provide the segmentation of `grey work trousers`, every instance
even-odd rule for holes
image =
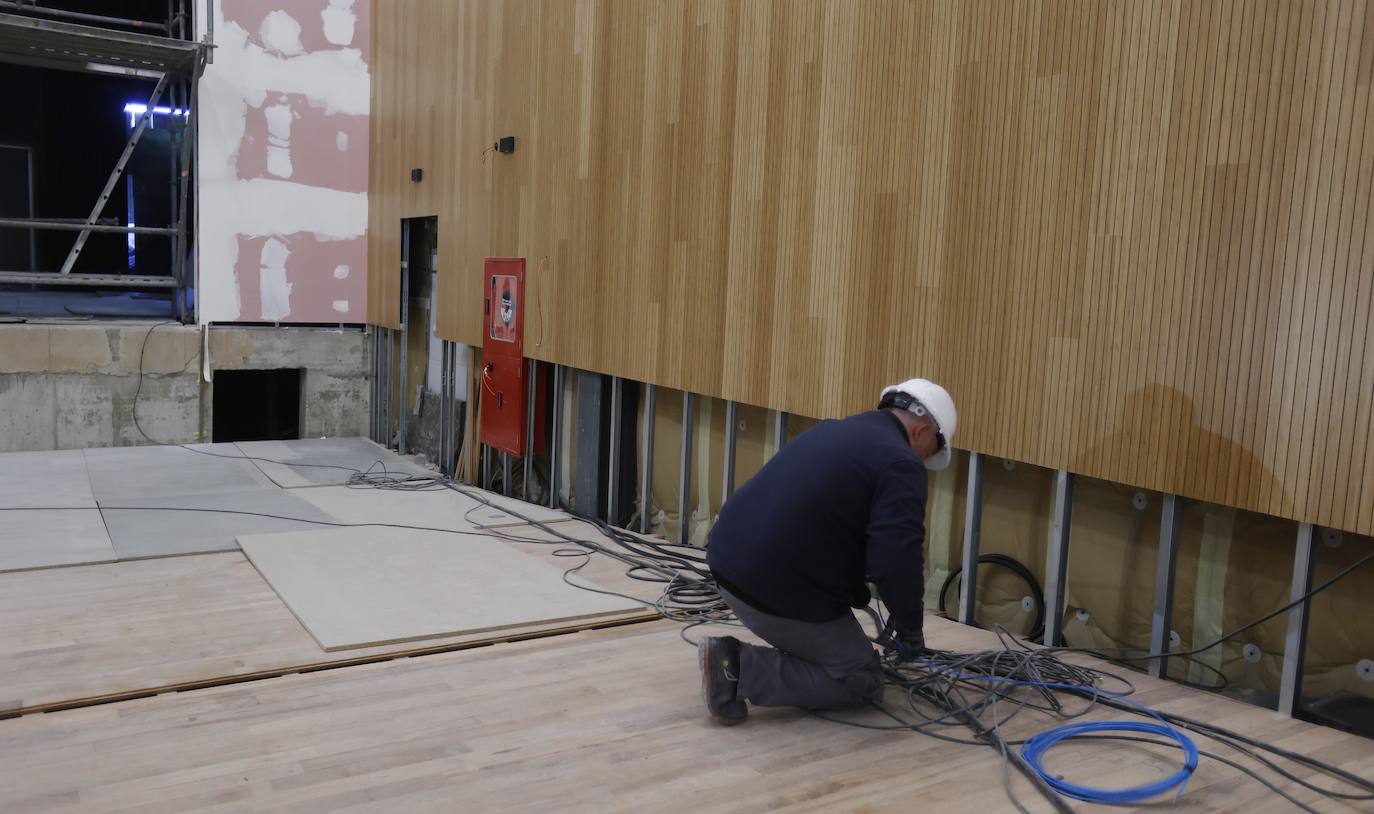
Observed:
[[[774,647],[741,644],[738,695],[752,704],[760,706],[793,706],[816,710],[832,710],[859,707],[881,698],[884,687],[878,656],[858,620],[851,613],[821,624],[770,615],[752,607],[721,587],[719,592],[744,626]]]

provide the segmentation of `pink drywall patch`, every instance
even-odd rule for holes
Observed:
[[[370,61],[370,0],[223,0],[223,15],[226,22],[236,23],[248,33],[249,42],[270,52],[289,56],[296,55],[293,48],[282,49],[272,34],[283,30],[283,15],[287,16],[300,28],[294,39],[301,45],[301,54],[352,47],[361,51],[365,63]],[[264,37],[264,24],[269,35]],[[275,14],[277,19],[268,21]]]
[[[239,321],[260,322],[297,322],[360,323],[366,320],[366,278],[367,246],[366,237],[324,241],[309,232],[275,236],[238,236],[238,256],[234,267],[240,302]]]
[[[240,179],[274,178],[312,186],[352,192],[366,192],[368,187],[368,116],[331,113],[313,105],[304,94],[268,92],[262,106],[247,110],[244,135],[237,152],[236,176]]]

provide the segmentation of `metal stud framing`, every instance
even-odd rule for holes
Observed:
[[[696,396],[689,392],[683,391],[682,437],[679,491],[679,518],[678,541],[683,544],[690,542],[690,533],[692,509],[691,502],[692,453],[693,441],[693,420]]]
[[[457,344],[450,342],[449,364],[448,375],[450,393],[449,406],[445,416],[445,423],[449,426],[448,437],[448,447],[446,455],[450,475],[456,474],[457,470],[456,461],[462,439],[458,431],[457,395],[458,389],[458,367],[459,349]]]
[[[979,557],[981,526],[983,475],[984,459],[982,453],[972,452],[969,456],[961,579],[958,619],[961,623],[969,625],[975,624],[977,562]]]
[[[550,416],[551,432],[549,482],[550,487],[549,504],[551,508],[559,508],[561,480],[562,446],[563,386],[564,366],[556,364],[554,367]]]
[[[1169,651],[1172,625],[1172,610],[1179,537],[1183,501],[1174,494],[1166,494],[1164,500],[1157,557],[1155,589],[1150,645],[1150,655],[1157,657],[1149,660],[1148,671],[1152,677],[1167,677],[1167,657],[1163,655]]]
[[[1044,643],[1048,646],[1057,646],[1062,638],[1062,620],[1065,604],[1068,555],[1073,499],[1073,475],[1064,469],[1056,472],[1053,517],[1047,558],[1045,599],[1046,605]]]
[[[441,390],[438,426],[439,431],[438,464],[441,473],[450,477],[453,473],[453,457],[451,453],[454,430],[452,422],[454,399],[456,391],[452,366],[455,350],[450,342],[441,339],[440,343],[441,353]]]
[[[780,410],[774,412],[773,419],[773,428],[774,454],[781,450],[787,442],[787,433],[788,413]]]
[[[722,503],[732,494],[735,488],[735,475],[738,420],[738,403],[734,401],[727,401],[725,417],[725,442]]]
[[[395,364],[395,344],[393,334],[393,329],[383,329],[386,347],[385,352],[385,375],[384,380],[385,388],[383,400],[384,410],[383,445],[390,448],[394,442],[393,425],[393,375]]]
[[[654,448],[654,437],[657,390],[653,384],[644,384],[644,416],[641,437],[642,451],[640,479],[640,532],[647,534],[651,527],[653,474]]]
[[[407,454],[407,431],[408,350],[409,278],[410,220],[403,220],[401,243],[402,252],[401,267],[400,334],[400,364],[397,447],[399,454]]]
[[[528,380],[527,385],[526,413],[525,454],[522,461],[522,498],[528,502],[530,495],[530,486],[533,479],[533,464],[535,444],[534,434],[535,428],[535,409],[537,390],[538,360],[529,359],[527,369]]]
[[[611,377],[609,428],[607,470],[606,522],[615,525],[619,516],[619,486],[620,442],[622,415],[622,398],[623,380],[619,377]]]
[[[503,451],[501,452],[502,480],[502,486],[501,493],[509,497],[512,493],[511,483],[512,469],[512,457],[510,453]]]
[[[371,330],[371,371],[369,436],[374,443],[379,441],[380,435],[380,410],[381,406],[380,391],[380,329],[374,326]]]
[[[1302,682],[1304,670],[1310,605],[1310,600],[1300,603],[1288,611],[1278,707],[1279,713],[1291,716],[1296,714],[1301,706]],[[1308,522],[1299,525],[1296,541],[1289,602],[1298,600],[1311,590],[1314,567],[1314,526]]]

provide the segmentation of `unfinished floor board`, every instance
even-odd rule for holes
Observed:
[[[38,509],[17,511],[0,511],[0,571],[115,560],[116,554],[99,511],[92,509],[81,510]]]
[[[333,518],[288,491],[271,485],[260,489],[187,495],[149,496],[101,503],[113,547],[120,558],[159,556],[237,549],[236,537],[249,534],[292,531],[321,528],[315,521],[334,522]]]
[[[240,453],[233,444],[198,444],[200,445],[121,447],[84,450],[92,490],[96,499],[103,505],[108,502],[141,500],[151,497],[160,498],[171,495],[192,495],[271,488],[278,488],[249,461],[237,460]]]
[[[398,476],[431,476],[437,473],[363,438],[323,438],[277,441],[238,442],[236,446],[241,453],[252,458],[259,470],[280,487],[289,488],[345,484],[354,473]]]
[[[192,813],[234,810],[387,812],[510,811],[897,811],[915,807],[924,812],[1010,812],[1000,755],[986,747],[954,744],[911,732],[876,732],[836,724],[797,710],[755,710],[742,726],[724,728],[710,722],[701,706],[695,650],[681,642],[678,626],[663,622],[242,684],[0,722],[0,811],[57,814],[151,809]],[[1316,754],[1362,776],[1374,769],[1374,743],[1184,687],[1140,677],[1141,700],[1186,715],[1204,715],[1230,728]],[[1152,747],[1098,742],[1064,745],[1048,761],[1070,780],[1114,787],[1177,766],[1178,755]],[[1275,812],[1291,810],[1283,800],[1230,767],[1204,757],[1172,812]],[[928,617],[927,640],[936,647],[972,650],[993,645],[993,635]],[[1013,770],[1006,781],[1030,812],[1052,811],[1027,780]],[[1013,722],[1017,736],[1048,726],[1049,717],[1029,710]],[[1362,810],[1324,804],[1292,782],[1279,780],[1281,787],[1320,810]],[[863,723],[882,721],[874,710],[856,715]],[[1112,810],[1078,803],[1084,812]],[[1089,719],[1120,717],[1101,710]]]
[[[386,490],[338,486],[294,491],[303,499],[342,522],[383,522],[441,528],[456,527],[499,528],[527,524],[525,520],[499,508],[490,507],[473,498],[454,490],[441,487],[419,491]],[[464,491],[480,495],[523,516],[539,522],[561,522],[571,518],[565,513],[463,486]]]
[[[95,505],[82,449],[81,450],[33,451],[0,453],[0,507],[90,507]]]
[[[560,571],[499,542],[482,537],[372,527],[239,537],[244,552],[324,649],[332,650],[418,640],[447,635],[488,632],[531,623],[584,619],[635,610],[639,604],[566,585]]]
[[[0,715],[42,710],[75,702],[116,699],[143,692],[185,688],[251,676],[274,675],[408,653],[469,646],[652,618],[653,612],[644,610],[570,623],[536,623],[497,632],[438,638],[412,643],[326,653],[315,641],[241,552],[120,562],[0,575]],[[598,556],[582,570],[601,585],[653,598],[655,586],[625,577],[622,563]],[[569,560],[553,556],[554,546],[511,544],[555,567],[568,567]]]

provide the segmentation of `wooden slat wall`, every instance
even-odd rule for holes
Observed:
[[[1212,2],[726,0],[393,0],[375,8],[370,300],[375,322],[396,324],[400,217],[440,216],[441,336],[480,345],[480,259],[491,254],[529,257],[528,354],[556,362],[816,417],[870,407],[882,385],[920,373],[945,383],[960,404],[959,446],[1086,475],[1374,534],[1374,355],[1371,335],[1374,27],[1372,0],[1216,0]],[[515,155],[482,155],[500,135],[517,136]]]

